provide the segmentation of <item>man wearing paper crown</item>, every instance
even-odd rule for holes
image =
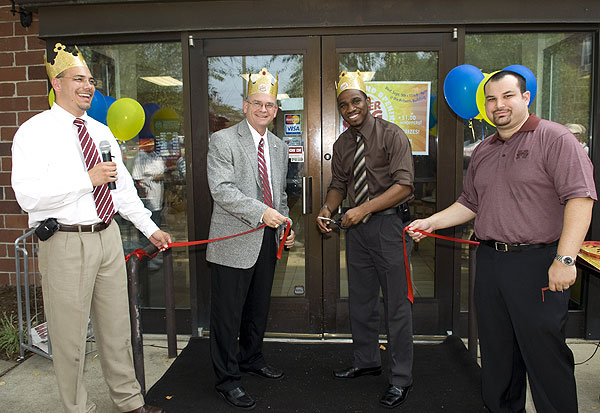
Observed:
[[[154,224],[138,196],[131,177],[123,163],[119,146],[108,127],[87,116],[95,89],[95,82],[79,50],[68,52],[63,44],[56,43],[54,62],[45,61],[48,75],[55,92],[55,101],[51,109],[38,114],[23,124],[15,134],[12,150],[12,184],[19,206],[29,214],[29,227],[36,227],[39,240],[39,260],[46,316],[52,344],[53,362],[61,400],[67,413],[94,412],[97,408],[88,398],[83,379],[88,321],[90,314],[103,371],[111,398],[120,412],[164,412],[159,408],[145,405],[133,368],[125,262],[119,228],[113,217],[116,212],[128,219],[159,249],[166,249],[171,237]],[[109,147],[115,161],[101,162],[99,149],[102,145]],[[110,190],[108,183],[115,183],[116,189]]]
[[[316,224],[323,233],[331,232],[327,221],[320,217],[330,218],[347,196],[351,207],[341,218],[341,226],[348,227],[346,238],[349,292],[349,313],[353,338],[354,358],[350,367],[334,371],[334,378],[351,379],[367,375],[380,375],[382,371],[379,344],[379,289],[383,291],[388,342],[387,349],[390,356],[389,385],[379,402],[386,408],[397,407],[405,401],[412,386],[412,362],[413,356],[412,333],[412,285],[404,269],[403,244],[403,229],[410,219],[407,202],[413,198],[413,184],[414,172],[411,147],[407,136],[397,125],[371,115],[369,108],[371,101],[367,96],[365,84],[359,72],[344,72],[340,74],[337,86],[337,105],[342,118],[349,124],[349,128],[339,136],[333,147],[332,178]],[[408,244],[409,257],[412,243]]]
[[[241,409],[253,409],[257,404],[241,385],[241,371],[267,379],[280,379],[285,375],[282,371],[267,364],[262,352],[262,344],[266,327],[278,245],[284,234],[289,212],[285,190],[288,160],[288,146],[267,129],[277,114],[277,97],[278,81],[264,68],[258,73],[243,77],[248,80],[247,97],[243,103],[244,121],[215,133],[210,137],[207,164],[208,182],[214,203],[209,238],[218,238],[255,230],[240,236],[209,244],[207,248],[207,260],[212,263],[211,321],[210,328],[211,354],[216,377],[216,391],[230,404]],[[292,229],[284,244],[291,248],[294,243],[294,233]]]

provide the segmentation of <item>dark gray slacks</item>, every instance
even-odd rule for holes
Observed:
[[[556,253],[556,246],[528,250],[521,252],[499,252],[482,244],[477,251],[477,269],[475,289],[475,297],[482,365],[482,389],[484,402],[491,412],[525,412],[527,373],[534,403],[537,411],[547,413],[553,412],[560,413],[577,412],[577,394],[574,373],[574,361],[572,353],[565,341],[565,327],[567,319],[570,291],[560,292],[545,291],[543,295],[541,289],[548,286],[548,270]]]
[[[353,366],[361,368],[381,366],[381,358],[378,339],[380,323],[379,304],[379,291],[382,287],[388,341],[387,348],[390,362],[389,371],[389,380],[392,385],[407,386],[412,384],[413,345],[412,312],[412,304],[407,297],[407,282],[404,264],[402,235],[403,225],[401,218],[397,214],[384,216],[372,216],[366,224],[362,223],[352,227],[347,233],[347,256],[349,291],[349,308],[354,354]],[[413,241],[406,235],[409,260]]]
[[[210,348],[216,379],[216,389],[223,391],[229,391],[241,385],[240,367],[250,369],[259,369],[266,366],[262,351],[263,338],[266,328],[270,302],[270,297],[277,259],[277,244],[275,240],[275,229],[265,228],[260,252],[256,264],[248,269],[239,269],[211,263],[211,304],[210,327]]]

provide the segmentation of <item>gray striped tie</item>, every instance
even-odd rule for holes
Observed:
[[[364,146],[364,141],[363,136],[358,132],[356,137],[357,147],[354,157],[353,171],[354,181],[355,205],[356,207],[368,200],[369,196],[369,191],[367,182]],[[367,222],[370,216],[368,215],[363,219],[363,223]]]

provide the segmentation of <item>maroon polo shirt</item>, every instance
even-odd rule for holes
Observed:
[[[494,240],[510,243],[550,243],[559,239],[562,231],[565,204],[569,199],[581,197],[597,199],[593,175],[593,166],[584,149],[571,132],[564,125],[541,119],[532,114],[519,130],[504,142],[496,133],[487,138],[474,150],[461,195],[457,201],[477,214],[475,221],[475,234],[479,239]]]
[[[395,183],[407,186],[413,190],[414,170],[411,147],[407,136],[397,125],[382,119],[368,116],[361,130],[364,140],[364,145],[367,181],[369,189],[369,198],[372,199],[382,194]],[[344,197],[348,196],[351,208],[355,206],[354,182],[353,171],[354,155],[357,148],[356,138],[357,130],[351,126],[339,136],[333,147],[332,170],[332,181],[327,191],[334,189],[341,193]],[[410,195],[400,202],[400,204],[413,198],[412,191]]]

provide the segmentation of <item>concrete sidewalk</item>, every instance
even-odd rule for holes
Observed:
[[[59,413],[63,411],[58,392],[51,360],[34,354],[22,363],[3,362],[0,366],[0,413],[27,413],[32,412]],[[144,360],[146,387],[147,390],[162,376],[174,360],[167,357],[168,354],[166,336],[158,335],[144,335]],[[102,374],[98,353],[92,350],[86,357],[85,376],[85,382],[89,399],[97,405],[97,413],[118,413],[108,395],[108,390]],[[178,354],[187,344],[189,337],[183,336],[178,336]],[[207,366],[207,372],[212,373],[212,366]]]
[[[0,412],[5,413],[43,412],[60,413],[62,410],[58,395],[51,361],[35,354],[21,363],[0,362]],[[589,412],[600,411],[600,349],[593,358],[581,365],[577,365],[575,370],[578,389],[579,405],[579,412]],[[147,390],[161,377],[174,360],[167,358],[167,349],[166,336],[149,335],[144,337],[144,349],[146,381]],[[107,388],[103,378],[97,353],[92,351],[87,357],[85,380],[90,399],[96,404],[98,413],[110,413],[117,412],[108,396]],[[596,343],[582,340],[572,339],[567,341],[574,354],[576,363],[583,362],[591,356],[596,348]],[[180,336],[178,342],[178,351],[184,348],[190,337]],[[526,412],[536,412],[529,398]],[[212,374],[212,366],[206,365],[206,374]],[[418,386],[418,376],[414,383]]]

